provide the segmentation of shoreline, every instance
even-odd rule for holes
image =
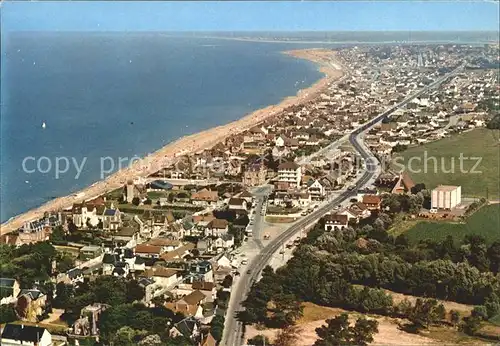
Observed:
[[[15,216],[0,225],[0,235],[14,231],[23,226],[26,222],[42,217],[45,212],[67,209],[75,203],[79,203],[99,196],[123,186],[127,180],[148,176],[162,168],[174,163],[179,155],[189,155],[212,147],[232,135],[243,132],[277,115],[290,106],[303,104],[312,100],[344,74],[340,63],[336,60],[334,51],[323,49],[305,49],[281,52],[294,57],[315,62],[319,71],[325,75],[309,87],[299,90],[296,95],[286,97],[279,103],[259,109],[235,121],[174,140],[170,143],[137,161],[131,166],[118,171],[104,179],[71,194],[54,199],[45,203],[40,206]]]

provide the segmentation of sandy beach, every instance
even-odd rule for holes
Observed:
[[[26,222],[41,217],[45,212],[61,210],[71,207],[73,204],[88,200],[123,186],[126,181],[134,178],[145,177],[175,162],[179,154],[185,155],[211,148],[219,142],[230,136],[244,131],[266,120],[279,114],[288,107],[306,103],[315,98],[343,74],[340,63],[335,60],[335,55],[332,51],[323,49],[309,49],[283,52],[295,57],[309,60],[318,64],[318,68],[325,76],[308,88],[300,90],[297,95],[288,97],[278,104],[265,107],[243,117],[236,121],[191,135],[182,137],[140,160],[135,162],[132,166],[121,170],[98,182],[84,189],[67,196],[58,198],[48,202],[39,207],[19,215],[2,224],[0,228],[0,234],[4,234],[20,228]]]

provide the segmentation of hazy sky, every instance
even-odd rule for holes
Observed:
[[[2,31],[33,30],[60,30],[83,31],[93,30],[108,31],[159,31],[205,30],[209,31],[244,30],[254,31],[263,30],[280,30],[284,31],[305,30],[416,30],[491,30],[498,31],[499,23],[499,14],[498,3],[482,1],[419,1],[401,0],[381,2],[286,2],[142,2],[102,2],[98,1],[78,2],[3,2],[2,7]]]

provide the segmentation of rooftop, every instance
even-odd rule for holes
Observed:
[[[439,185],[433,190],[436,191],[453,191],[460,187],[460,186],[443,185]]]

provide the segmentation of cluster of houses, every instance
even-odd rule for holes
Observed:
[[[145,180],[126,181],[115,200],[103,196],[74,205],[70,208],[27,223],[15,233],[2,235],[0,240],[4,243],[17,246],[47,240],[55,227],[62,226],[67,234],[76,230],[99,234],[100,243],[71,244],[79,248],[76,267],[57,275],[55,281],[77,286],[87,277],[93,278],[99,275],[135,278],[144,289],[143,303],[147,305],[162,304],[186,317],[171,329],[172,336],[183,335],[203,345],[215,345],[215,338],[202,331],[221,310],[217,303],[217,291],[231,289],[220,286],[226,278],[237,274],[239,263],[228,253],[236,247],[235,229],[246,227],[233,220],[240,220],[251,214],[255,201],[247,189],[271,183],[274,188],[268,199],[268,213],[282,215],[289,213],[301,215],[356,178],[362,163],[349,147],[325,148],[333,141],[347,135],[374,115],[399,102],[409,93],[428,84],[452,66],[456,66],[473,47],[423,46],[351,47],[336,52],[336,56],[350,72],[338,83],[334,83],[314,100],[305,104],[290,106],[281,113],[241,133],[233,134],[209,149],[187,156],[180,156],[178,162],[162,169]],[[484,125],[485,116],[479,104],[496,91],[495,74],[489,70],[465,71],[441,87],[411,101],[404,109],[397,111],[365,135],[365,143],[379,157],[389,156],[400,147],[420,144],[447,136],[451,131],[462,130]],[[323,218],[326,231],[339,230],[368,217],[381,209],[381,191],[400,194],[410,194],[415,184],[407,174],[387,172],[379,176],[373,189],[360,190],[348,206],[337,208]],[[21,319],[33,322],[44,312],[47,298],[38,288],[22,289],[14,278],[0,278],[1,299],[0,304],[22,303],[30,307]],[[2,344],[20,344],[12,338],[26,344],[51,345],[50,335],[44,328],[8,324],[2,332]],[[92,304],[82,309],[82,315],[72,327],[72,334],[76,336],[98,335],[98,317],[107,307],[101,304]],[[432,201],[436,208],[455,207],[459,202],[460,188],[440,187]],[[170,184],[167,180],[199,181],[236,184],[240,188],[224,191],[208,183],[188,187]],[[126,211],[122,204],[156,207],[143,208],[139,214]],[[190,211],[179,216],[172,209]],[[230,214],[231,218],[221,217],[221,211]]]

